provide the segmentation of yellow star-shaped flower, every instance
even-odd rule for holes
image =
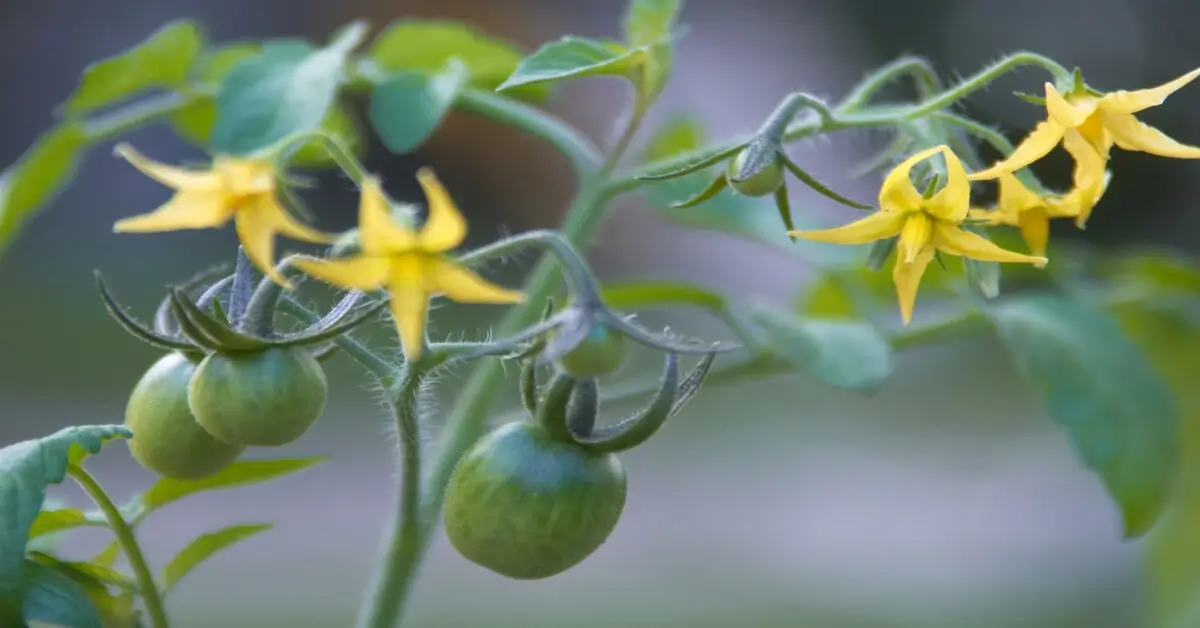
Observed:
[[[321,244],[332,244],[334,237],[307,226],[292,216],[280,203],[276,195],[276,167],[267,160],[216,156],[209,171],[186,170],[156,162],[144,156],[128,144],[118,144],[114,150],[115,154],[129,162],[142,173],[176,191],[171,199],[153,212],[121,220],[114,224],[114,232],[159,232],[188,229],[217,228],[234,219],[237,234],[248,257],[263,273],[284,287],[292,287],[275,269],[274,240],[277,234],[300,240]]]
[[[419,170],[417,176],[428,200],[429,217],[419,231],[393,221],[378,180],[370,177],[363,182],[360,203],[359,218],[360,254],[350,258],[327,260],[299,257],[294,264],[308,274],[338,287],[367,291],[385,288],[391,293],[390,306],[408,360],[421,357],[429,300],[432,295],[441,294],[454,301],[465,303],[516,303],[524,301],[524,294],[494,285],[442,255],[465,240],[468,225],[431,169]]]
[[[910,320],[921,278],[937,250],[951,254],[985,261],[1045,264],[1045,258],[1025,255],[1002,249],[982,236],[962,229],[960,225],[968,215],[970,187],[962,162],[947,146],[943,145],[912,155],[887,175],[879,193],[879,210],[856,222],[834,229],[811,231],[794,231],[789,234],[811,240],[842,244],[862,244],[898,235],[898,256],[893,271],[903,321],[906,325]],[[945,186],[929,198],[924,197],[912,183],[910,172],[916,164],[939,153],[945,157],[947,180]]]
[[[1013,173],[1003,172],[998,177],[999,194],[996,207],[992,209],[972,208],[968,216],[989,225],[1009,225],[1018,227],[1022,237],[1034,256],[1045,257],[1049,236],[1050,220],[1056,218],[1076,218],[1088,214],[1103,194],[1111,177],[1106,173],[1098,190],[1094,190],[1077,186],[1064,195],[1038,195],[1023,185]]]
[[[1062,94],[1049,82],[1045,84],[1045,102],[1048,116],[1015,149],[1007,158],[985,170],[969,175],[970,180],[996,179],[1001,172],[1013,172],[1029,165],[1046,155],[1060,142],[1076,161],[1076,186],[1094,191],[1102,188],[1107,161],[1113,144],[1125,150],[1138,151],[1171,158],[1200,159],[1200,148],[1180,143],[1158,130],[1138,120],[1134,114],[1163,103],[1166,98],[1200,76],[1199,68],[1172,81],[1154,88],[1134,91],[1116,91],[1098,96],[1078,90]],[[1081,214],[1078,223],[1081,227],[1087,218],[1087,212]]]

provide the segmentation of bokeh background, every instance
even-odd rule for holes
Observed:
[[[1097,480],[1077,465],[1064,433],[1052,426],[997,344],[985,338],[902,355],[896,375],[879,395],[862,399],[794,376],[730,389],[711,389],[652,442],[623,457],[632,483],[627,515],[607,545],[582,565],[552,580],[529,583],[507,581],[461,559],[440,536],[414,591],[409,624],[415,627],[661,627],[1138,628],[1147,626],[1141,543],[1121,542],[1116,512]],[[1088,81],[1102,89],[1154,86],[1194,68],[1200,58],[1199,6],[1189,0],[739,0],[689,0],[676,74],[648,127],[679,111],[696,114],[717,138],[752,131],[784,93],[798,88],[836,98],[873,67],[906,52],[928,56],[946,77],[969,73],[1006,52],[1027,48],[1086,69]],[[77,181],[32,223],[0,264],[0,443],[32,438],[69,424],[120,422],[127,392],[156,355],[109,321],[94,290],[91,269],[103,269],[116,292],[147,317],[165,285],[232,255],[232,231],[135,236],[111,234],[113,220],[155,207],[168,193],[100,149],[92,152]],[[397,477],[386,418],[356,368],[341,357],[330,365],[332,400],[320,424],[287,451],[254,451],[253,456],[328,454],[332,461],[279,483],[193,498],[155,515],[144,527],[145,544],[157,565],[197,533],[239,521],[275,521],[278,527],[198,569],[168,602],[180,626],[340,627],[349,625],[391,507]],[[378,27],[400,17],[457,17],[529,48],[565,33],[615,36],[623,4],[618,0],[559,2],[524,0],[3,0],[0,11],[0,163],[11,163],[46,125],[89,61],[118,52],[172,18],[191,16],[203,23],[214,41],[292,34],[321,39],[343,22],[365,17]],[[472,242],[484,242],[501,232],[556,225],[574,185],[564,164],[546,147],[484,121],[455,115],[420,153],[398,157],[372,147],[368,163],[386,176],[393,196],[419,202],[411,175],[419,165],[433,164],[472,220]],[[623,198],[590,254],[605,279],[639,276],[695,278],[742,298],[786,303],[814,273],[777,251],[664,224],[638,197]],[[1119,172],[1085,233],[1054,232],[1107,248],[1152,244],[1195,252],[1197,164],[1118,152]],[[872,198],[878,179],[846,176],[879,142],[871,133],[850,133],[793,147],[798,163],[853,198]],[[616,82],[582,81],[565,86],[548,107],[607,146],[627,96]],[[1038,90],[1044,74],[1018,71],[972,99],[967,111],[1016,135],[1042,114],[1010,93]],[[1148,121],[1185,142],[1200,143],[1200,87],[1189,87],[1149,114]],[[91,463],[111,492],[121,497],[152,481],[118,444]],[[484,333],[499,309],[446,307],[438,311],[435,333]],[[334,180],[317,200],[323,226],[342,229],[355,219],[349,182]],[[141,150],[168,162],[202,157],[159,126],[132,137]],[[806,223],[830,225],[847,220],[846,209],[807,194],[796,201]],[[685,329],[700,324],[680,312],[645,320]],[[102,537],[80,533],[67,546],[81,552],[97,547]],[[522,257],[497,272],[514,282],[531,260]],[[1064,181],[1070,164],[1054,157],[1042,172]],[[651,372],[653,358],[643,355],[626,377]],[[438,393],[452,400],[457,380],[447,378]],[[511,395],[496,406],[497,415],[515,405]],[[66,487],[55,495],[84,502]]]

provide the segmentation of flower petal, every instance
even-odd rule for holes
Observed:
[[[441,294],[454,301],[462,303],[519,303],[525,301],[525,295],[521,292],[510,290],[489,282],[471,271],[446,260],[437,260],[429,263],[430,292]]]
[[[276,229],[280,234],[293,239],[320,244],[332,244],[337,240],[337,236],[325,233],[311,227],[298,220],[280,204],[272,193],[261,197],[256,206],[256,211],[261,212],[269,216]]]
[[[1013,173],[1005,172],[998,177],[998,203],[1006,212],[1017,214],[1026,210],[1044,205],[1046,200],[1026,187]]]
[[[945,145],[940,147],[945,160],[947,178],[944,187],[931,198],[925,201],[923,205],[924,209],[935,218],[956,223],[960,223],[967,215],[969,208],[970,185],[963,164],[956,154]]]
[[[372,256],[361,256],[336,259],[319,259],[305,256],[294,258],[291,263],[307,274],[326,283],[340,288],[367,291],[379,289],[387,283],[389,276],[390,262],[388,258]]]
[[[1077,226],[1083,228],[1093,209],[1105,192],[1110,176],[1106,170],[1107,159],[1097,153],[1093,145],[1078,133],[1069,130],[1064,136],[1063,145],[1075,160],[1073,188],[1059,202],[1051,203],[1049,208],[1054,215],[1060,217],[1075,216]]]
[[[388,289],[391,295],[389,305],[401,339],[405,356],[409,361],[418,359],[423,351],[425,339],[425,329],[429,306],[429,292],[426,279],[426,268],[429,261],[420,255],[405,255],[391,260],[391,276],[388,282]]]
[[[421,168],[416,175],[426,196],[428,204],[428,217],[420,232],[421,245],[427,252],[441,252],[449,250],[459,245],[466,238],[467,224],[447,191],[430,168]]]
[[[1062,140],[1065,129],[1057,123],[1051,120],[1040,122],[1031,133],[1027,135],[1007,158],[982,171],[970,174],[967,178],[971,181],[994,179],[998,177],[1001,172],[1011,172],[1026,167],[1046,155]]]
[[[925,250],[931,242],[933,221],[926,213],[916,213],[909,215],[905,221],[897,243],[898,259],[906,263],[912,263],[921,251]]]
[[[190,191],[176,193],[169,201],[152,212],[120,220],[114,224],[114,232],[158,232],[188,229],[215,228],[224,225],[234,215],[234,210],[226,206],[224,194],[217,192],[205,192]]]
[[[1120,90],[1105,94],[1099,101],[1099,106],[1102,110],[1118,113],[1132,114],[1162,104],[1166,98],[1200,76],[1200,67],[1169,82],[1153,88],[1131,91]]]
[[[1200,158],[1200,148],[1182,144],[1153,127],[1139,121],[1131,114],[1105,113],[1104,123],[1118,146],[1126,150],[1139,151],[1170,158],[1191,159]]]
[[[222,190],[224,182],[220,175],[211,171],[195,171],[178,168],[154,161],[146,157],[127,143],[119,143],[112,149],[115,155],[126,160],[137,169],[149,177],[168,187],[178,190],[213,191]]]
[[[911,180],[911,170],[918,163],[942,151],[943,147],[939,146],[916,153],[897,165],[885,178],[881,186],[879,197],[879,207],[884,210],[895,211],[915,211],[919,209],[924,200],[921,193],[916,189]]]
[[[275,267],[274,241],[276,234],[275,227],[271,215],[248,208],[237,212],[235,220],[236,232],[248,258],[262,272],[273,281],[287,289],[292,290],[293,286]]]
[[[951,254],[970,258],[982,261],[1045,264],[1047,260],[1043,257],[1035,257],[1014,252],[1001,248],[989,240],[975,233],[964,230],[957,226],[939,222],[934,225],[934,232],[933,243],[936,248]]]
[[[985,221],[987,225],[1010,224],[1016,217],[1000,209],[971,208],[968,214],[968,219]]]
[[[363,251],[370,254],[400,253],[414,249],[418,243],[418,236],[415,231],[396,222],[391,216],[388,200],[384,195],[378,179],[374,177],[366,177],[362,183],[360,195],[359,224],[360,244]]]
[[[832,229],[804,231],[788,231],[789,235],[815,241],[842,244],[862,244],[890,237],[899,234],[904,224],[905,219],[910,215],[897,211],[880,210],[852,223]]]
[[[1033,209],[1020,213],[1019,218],[1019,230],[1032,255],[1038,257],[1045,258],[1049,236],[1049,217],[1045,209]],[[1045,263],[1035,263],[1039,267],[1044,267]]]
[[[895,284],[903,322],[906,326],[910,322],[916,299],[921,279],[929,264],[932,260],[935,252],[933,247],[927,247],[920,251],[911,263],[898,259],[893,269],[893,280]]]
[[[1045,85],[1045,100],[1047,109],[1048,119],[1053,121],[1065,128],[1074,128],[1083,124],[1095,111],[1097,107],[1097,100],[1088,97],[1080,102],[1071,103],[1059,93],[1052,83],[1048,82]]]

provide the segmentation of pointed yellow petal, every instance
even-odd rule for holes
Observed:
[[[1007,217],[1007,213],[999,209],[971,208],[968,214],[969,219],[987,221],[986,224],[990,225],[1003,224],[1008,224]]]
[[[114,224],[114,232],[157,232],[187,229],[216,228],[223,225],[234,215],[234,210],[226,207],[224,196],[219,192],[178,192],[168,202],[152,212],[120,220]]]
[[[1200,76],[1200,69],[1195,69],[1189,73],[1157,87],[1133,91],[1115,91],[1104,95],[1099,102],[1099,108],[1116,113],[1123,113],[1132,114],[1162,104],[1166,98]]]
[[[879,195],[879,207],[884,210],[903,212],[918,210],[924,200],[921,193],[916,189],[911,180],[911,170],[918,163],[942,151],[943,147],[939,146],[916,153],[899,164],[884,178]]]
[[[389,277],[390,259],[372,256],[359,256],[329,260],[307,257],[296,257],[291,263],[307,274],[324,282],[340,288],[367,291],[379,289],[385,285]]]
[[[390,213],[389,203],[383,193],[378,178],[369,177],[363,180],[360,196],[359,223],[360,244],[363,251],[370,254],[398,253],[411,250],[418,245],[418,236],[413,230],[394,221]]]
[[[337,236],[319,231],[301,222],[283,207],[271,193],[262,196],[256,204],[254,210],[266,215],[280,234],[293,239],[320,244],[332,244],[337,240]]]
[[[236,231],[247,256],[257,268],[273,281],[289,290],[293,288],[293,284],[276,270],[274,252],[275,228],[269,215],[247,209],[237,213],[235,221]]]
[[[923,208],[935,218],[959,224],[967,215],[969,208],[970,185],[963,164],[956,154],[946,146],[940,146],[946,165],[946,179],[945,186],[932,197],[924,202]]]
[[[893,270],[893,280],[895,284],[903,322],[906,326],[910,322],[916,299],[921,279],[934,255],[934,247],[927,247],[921,250],[911,263],[898,259]]]
[[[1180,143],[1155,128],[1141,122],[1130,114],[1106,113],[1104,118],[1105,126],[1112,135],[1117,145],[1125,150],[1139,151],[1170,158],[1191,159],[1200,158],[1200,148]]]
[[[1045,264],[1047,260],[1043,257],[1035,257],[1014,252],[1001,248],[982,236],[965,230],[957,226],[944,223],[935,223],[933,243],[936,248],[951,254],[970,258],[982,261]]]
[[[274,165],[269,161],[258,159],[241,159],[225,156],[219,156],[214,159],[213,170],[222,177],[227,190],[234,194],[241,196],[261,195],[274,192],[276,188],[276,181],[277,177]]]
[[[489,282],[471,271],[446,260],[436,260],[430,264],[430,292],[442,294],[447,298],[460,303],[522,303],[526,298],[521,292],[510,290]]]
[[[144,174],[164,185],[178,190],[213,191],[223,189],[223,178],[218,174],[211,171],[193,171],[166,165],[148,158],[126,143],[120,143],[114,147],[114,155],[124,159]]]
[[[1075,159],[1073,189],[1057,203],[1050,204],[1050,208],[1054,215],[1062,217],[1075,216],[1077,227],[1083,228],[1092,210],[1105,192],[1110,176],[1106,170],[1107,160],[1096,152],[1094,146],[1078,133],[1068,131],[1064,137],[1063,146]]]
[[[993,179],[997,178],[1001,172],[1012,172],[1028,166],[1050,152],[1062,139],[1065,128],[1055,122],[1049,120],[1039,123],[1031,133],[1017,146],[1009,157],[985,170],[974,173],[968,176],[968,180],[975,181]]]
[[[789,231],[789,235],[815,241],[842,244],[862,244],[896,235],[900,233],[906,218],[909,214],[893,211],[880,210],[852,223],[833,229],[805,231]]]
[[[1073,103],[1067,101],[1055,88],[1052,83],[1046,82],[1045,87],[1045,100],[1047,109],[1048,119],[1053,121],[1066,128],[1073,128],[1081,126],[1095,111],[1097,106],[1095,99],[1088,97],[1079,102]]]
[[[467,224],[447,191],[430,168],[421,168],[416,175],[426,196],[428,204],[428,217],[420,232],[421,247],[430,252],[441,252],[449,250],[457,246],[466,238]]]
[[[418,255],[404,255],[392,260],[391,269],[391,277],[388,283],[388,289],[391,294],[389,305],[401,339],[405,356],[410,361],[418,359],[422,353],[425,340],[425,329],[429,306],[429,294],[425,273],[427,261]]]
[[[1043,198],[1026,187],[1013,173],[1001,173],[998,179],[998,204],[1008,213],[1019,213],[1030,208],[1038,207],[1044,204]]]
[[[915,213],[909,215],[905,221],[897,243],[898,253],[898,259],[906,263],[912,263],[917,257],[919,253],[927,248],[930,243],[932,235],[932,219],[924,213]]]
[[[1021,213],[1019,217],[1019,230],[1032,255],[1041,258],[1045,258],[1049,236],[1049,217],[1044,209],[1033,209]],[[1034,266],[1044,267],[1044,263],[1039,262]]]

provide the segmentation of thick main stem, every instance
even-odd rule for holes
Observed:
[[[69,465],[68,474],[87,492],[103,513],[132,570],[152,628],[169,628],[169,623],[162,597],[132,529],[125,520],[120,511],[93,476],[79,465]]]

